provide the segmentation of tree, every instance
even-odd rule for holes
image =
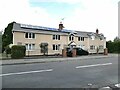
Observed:
[[[12,35],[13,24],[16,22],[11,22],[11,24],[10,22],[6,28],[5,27],[4,34],[2,36],[2,52],[4,52],[6,47],[10,44],[14,43],[13,42],[13,33]]]
[[[116,37],[115,38],[113,41],[107,41],[106,45],[108,49],[108,52],[111,53],[120,53],[120,38]]]
[[[48,55],[48,43],[42,43],[40,44],[41,52],[41,54],[42,52],[45,56],[47,52]]]
[[[114,40],[114,42],[119,42],[120,40],[120,38],[119,37],[115,37]]]
[[[2,53],[2,32],[0,32],[0,53]]]

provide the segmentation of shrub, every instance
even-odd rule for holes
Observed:
[[[22,58],[25,56],[26,48],[25,46],[21,45],[14,45],[13,47],[12,45],[11,52],[11,58],[15,59]]]
[[[11,54],[11,48],[8,46],[5,47],[6,54]]]

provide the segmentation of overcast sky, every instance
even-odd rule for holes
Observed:
[[[96,28],[100,29],[99,30],[99,33],[103,33],[107,38],[107,40],[113,40],[117,35],[118,37],[118,1],[120,0],[0,0],[0,31],[5,29],[4,28],[8,25],[7,24],[13,21],[20,23],[27,24],[37,25],[41,26],[45,26],[49,27],[58,28],[58,25],[62,18],[64,18],[63,25],[64,23],[65,29],[66,29],[82,31],[95,32]]]

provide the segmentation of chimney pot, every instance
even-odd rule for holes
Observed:
[[[59,30],[62,30],[64,27],[61,21],[59,25]]]
[[[96,34],[99,34],[99,30],[97,28],[96,30]]]

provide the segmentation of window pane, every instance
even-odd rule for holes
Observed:
[[[55,40],[55,35],[53,35],[53,40]]]
[[[56,50],[58,50],[58,45],[56,45]]]
[[[69,41],[71,41],[71,36],[69,36]]]
[[[35,33],[32,33],[32,38],[35,38]]]
[[[74,37],[72,35],[72,40],[74,40]]]
[[[56,36],[56,41],[58,39],[58,35],[54,35]]]
[[[58,44],[58,50],[60,50],[60,44]]]
[[[80,37],[78,37],[78,41],[80,41]]]
[[[31,44],[29,44],[29,50],[33,49],[32,48]]]
[[[81,40],[82,42],[82,38],[81,36]]]
[[[28,33],[25,33],[25,38],[28,38]]]
[[[84,42],[84,38],[83,36],[83,40]]]
[[[29,33],[29,38],[32,38],[32,33]]]
[[[32,44],[32,50],[36,49],[35,48],[35,44]]]
[[[53,50],[55,50],[55,45],[53,43]]]
[[[60,40],[60,35],[58,35],[58,40]]]
[[[25,44],[26,48],[27,51],[28,49],[28,44]]]

